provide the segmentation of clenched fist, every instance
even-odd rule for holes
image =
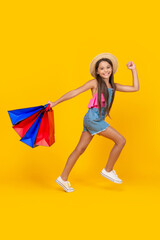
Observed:
[[[126,64],[128,68],[132,70],[136,69],[136,67],[133,61],[130,61]]]

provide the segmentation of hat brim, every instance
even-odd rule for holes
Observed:
[[[113,74],[115,74],[118,68],[118,61],[117,59],[113,54],[109,53],[102,53],[93,58],[90,64],[89,69],[89,70],[91,74],[94,78],[96,77],[95,72],[95,66],[97,61],[103,58],[107,58],[110,59],[113,65]]]

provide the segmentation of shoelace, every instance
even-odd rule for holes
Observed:
[[[116,170],[112,170],[117,177],[118,177],[118,176],[115,171]]]
[[[70,187],[71,185],[69,181],[67,181],[68,186]]]
[[[66,181],[66,182],[69,188],[71,185],[69,181],[68,181]],[[62,180],[63,182],[63,179]]]

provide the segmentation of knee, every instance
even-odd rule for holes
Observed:
[[[126,143],[126,140],[122,135],[118,142],[118,146],[119,144],[122,148]]]

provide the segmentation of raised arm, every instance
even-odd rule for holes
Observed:
[[[57,100],[54,102],[48,101],[48,103],[50,103],[51,108],[55,106],[61,102],[68,100],[74,97],[75,97],[81,93],[86,91],[94,87],[95,83],[95,79],[91,79],[93,80],[90,80],[80,87],[76,89],[70,91],[65,94]]]
[[[139,82],[136,68],[135,64],[131,61],[127,63],[127,67],[132,71],[133,81],[133,85],[131,86],[126,85],[122,85],[118,83],[115,83],[116,89],[117,91],[128,92],[134,92],[139,90]]]

